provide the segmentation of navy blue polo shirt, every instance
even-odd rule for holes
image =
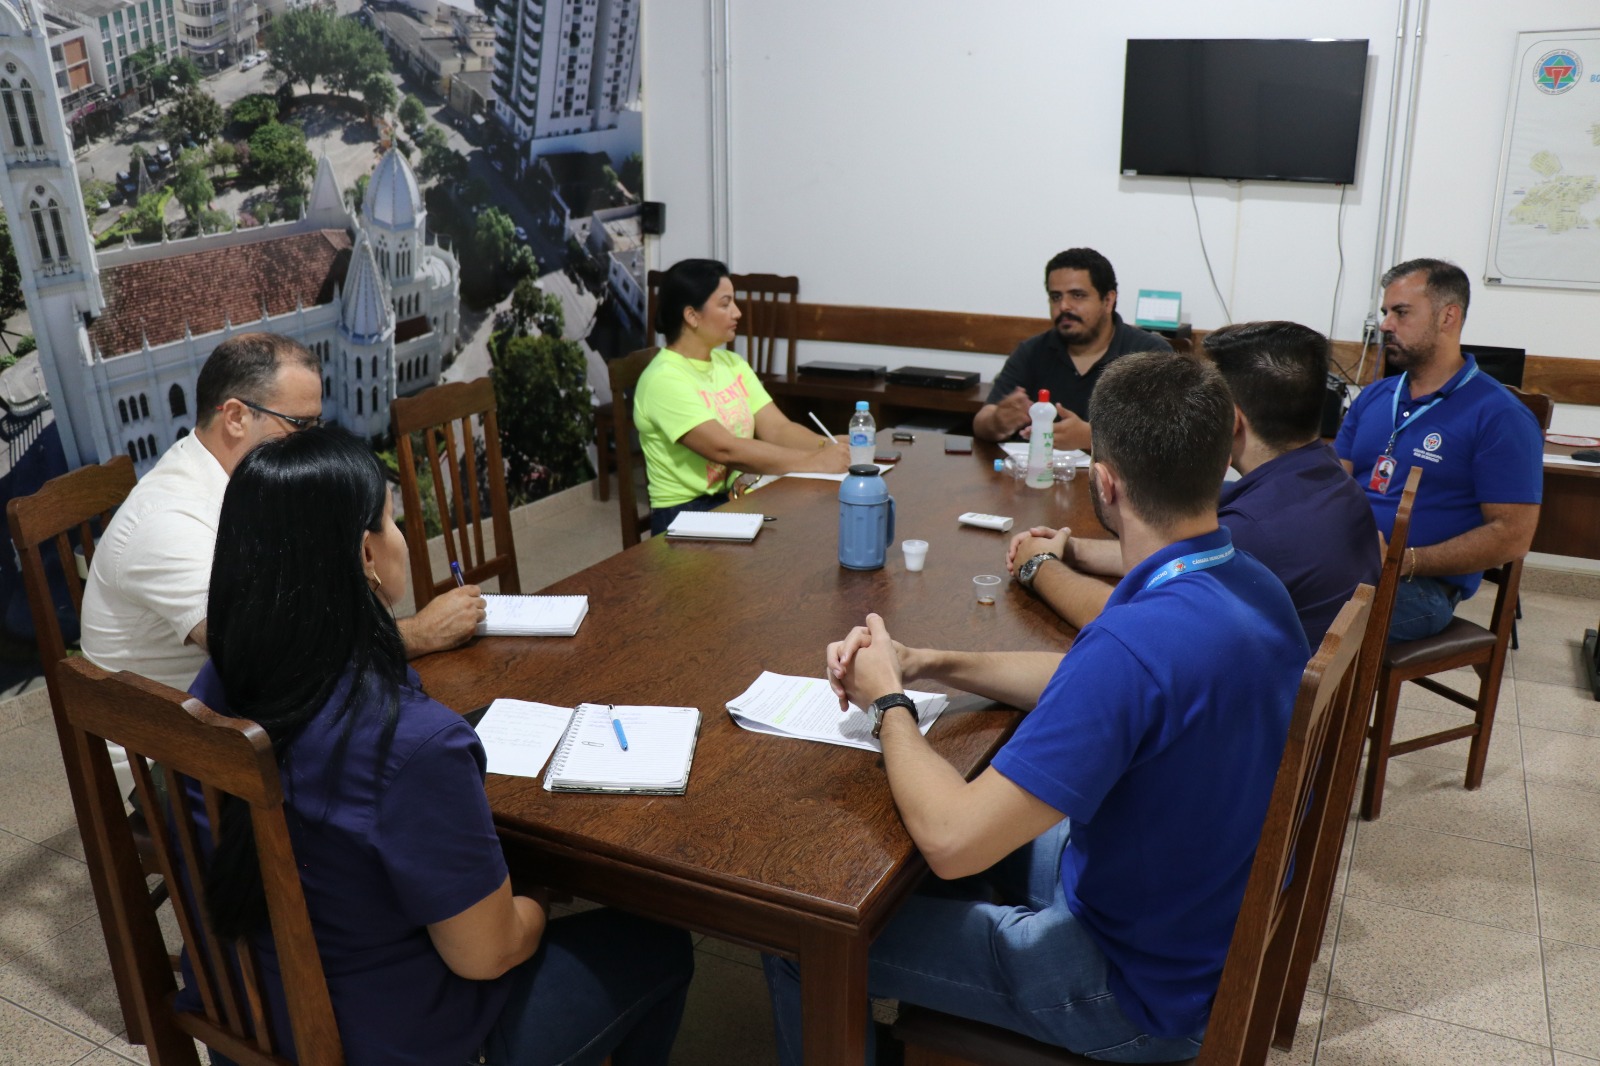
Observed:
[[[1407,390],[1396,407],[1396,391],[1409,375],[1386,378],[1367,386],[1351,406],[1335,442],[1338,457],[1351,462],[1356,483],[1364,488],[1381,531],[1389,536],[1410,468],[1420,463],[1424,470],[1412,516],[1409,544],[1422,547],[1445,541],[1484,524],[1481,504],[1539,504],[1542,498],[1543,440],[1539,423],[1526,406],[1497,381],[1482,372],[1467,377],[1477,367],[1473,355],[1466,353],[1464,366],[1437,393],[1411,398]],[[1396,467],[1384,493],[1370,486],[1373,467],[1384,450],[1394,426],[1435,396],[1443,397],[1398,433],[1393,451]],[[1472,596],[1481,582],[1481,572],[1440,578]]]
[[[1110,986],[1125,1017],[1152,1035],[1171,1037],[1193,1034],[1206,1022],[1239,910],[1283,749],[1297,688],[1310,649],[1284,586],[1264,565],[1240,551],[1225,563],[1187,572],[1148,589],[1145,584],[1168,560],[1229,545],[1230,533],[1220,530],[1169,546],[1134,567],[1118,584],[1101,615],[1082,630],[1037,703],[992,763],[997,772],[1072,819],[1059,874],[1069,908],[1090,932],[1108,960]]]
[[[1219,522],[1231,532],[1235,546],[1257,558],[1283,582],[1297,611],[1311,650],[1315,649],[1359,583],[1377,584],[1382,563],[1374,517],[1365,495],[1325,443],[1316,441],[1277,456],[1223,487],[1218,515]]]

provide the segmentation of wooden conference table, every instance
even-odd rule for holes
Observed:
[[[911,645],[1003,650],[1066,649],[1074,631],[1008,579],[991,607],[976,604],[972,577],[1003,573],[1007,535],[958,525],[956,516],[970,510],[1010,515],[1019,530],[1039,522],[1098,532],[1083,477],[1048,490],[1030,490],[991,469],[999,449],[979,442],[975,455],[944,455],[940,435],[921,433],[886,479],[898,508],[897,540],[884,570],[854,573],[837,564],[837,483],[785,478],[729,506],[776,516],[751,544],[649,540],[547,589],[550,593],[588,594],[591,612],[572,639],[487,638],[416,664],[430,694],[462,712],[504,696],[571,706],[583,701],[697,706],[704,718],[687,792],[682,798],[547,794],[538,780],[490,775],[486,790],[515,875],[669,923],[799,960],[807,1063],[861,1063],[865,1051],[867,947],[926,871],[896,812],[877,753],[746,732],[733,724],[724,706],[764,670],[821,677],[825,646],[877,609],[896,637]],[[962,695],[931,730],[932,745],[969,778],[977,773],[1009,735],[1020,715]],[[904,536],[931,542],[925,571],[908,574],[897,543]]]

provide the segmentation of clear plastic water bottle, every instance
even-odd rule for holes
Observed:
[[[867,401],[857,401],[855,411],[850,420],[848,429],[851,465],[873,465],[875,452],[876,426]]]
[[[1038,401],[1029,407],[1031,426],[1027,464],[1026,484],[1033,488],[1049,488],[1055,483],[1051,463],[1053,455],[1053,427],[1055,419],[1055,407],[1050,401],[1049,390],[1040,389]]]

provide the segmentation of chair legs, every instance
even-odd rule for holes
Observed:
[[[1491,677],[1492,671],[1491,665],[1484,664],[1474,667],[1480,678],[1480,705],[1476,717],[1477,732],[1471,742],[1468,760],[1465,787],[1470,790],[1481,787],[1497,707],[1500,684],[1490,684],[1500,679]]]
[[[1370,737],[1369,752],[1361,804],[1361,816],[1363,820],[1375,820],[1381,812],[1382,798],[1396,717],[1399,691],[1402,681],[1392,680],[1387,670],[1380,675],[1378,698],[1376,702]]]

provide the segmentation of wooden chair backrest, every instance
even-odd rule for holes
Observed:
[[[634,390],[645,369],[660,350],[657,346],[636,351],[622,358],[607,363],[612,396],[613,416],[611,421],[618,482],[618,498],[623,548],[632,547],[640,542],[643,530],[648,528],[648,522],[640,519],[633,472],[632,436],[634,431],[633,410]]]
[[[114,512],[131,492],[136,480],[132,459],[121,454],[101,465],[84,467],[53,479],[31,495],[11,499],[7,505],[8,524],[18,556],[37,637],[40,658],[53,706],[57,705],[56,668],[66,653],[57,604],[49,581],[47,551],[52,553],[64,576],[72,611],[81,615],[84,582],[77,570],[74,548],[80,548],[86,565],[92,564],[95,548]]]
[[[743,312],[738,337],[731,347],[743,351],[752,367],[759,373],[786,373],[793,377],[796,370],[799,321],[797,310],[799,281],[796,276],[756,273],[730,275],[737,303]],[[653,270],[647,273],[647,331],[655,337],[661,271]],[[784,345],[780,362],[778,348],[779,340]]]
[[[512,535],[493,384],[488,377],[440,385],[411,396],[396,398],[391,405],[391,426],[395,441],[415,604],[419,610],[456,584],[448,570],[436,579],[431,570],[412,435],[420,433],[433,481],[433,497],[438,510],[447,559],[460,565],[465,582],[476,585],[497,576],[501,594],[521,593],[515,545]],[[486,545],[476,440],[480,433],[485,443],[485,470],[489,492],[489,524],[493,534],[493,556]]]
[[[1411,468],[1397,508],[1395,520],[1387,543],[1372,613],[1372,624],[1363,653],[1363,666],[1372,666],[1374,685],[1376,680],[1376,671],[1388,639],[1388,631],[1399,584],[1405,568],[1405,557],[1409,543],[1409,530],[1423,469],[1419,464]]]
[[[204,870],[199,834],[187,791],[174,774],[194,779],[201,788],[207,825],[218,826],[224,794],[249,804],[284,997],[300,1066],[343,1066],[343,1052],[286,825],[278,769],[269,737],[256,723],[218,715],[187,695],[127,672],[111,675],[81,658],[64,662],[60,675],[68,728],[90,784],[84,847],[111,871],[114,927],[134,970],[133,1006],[153,1062],[196,1066],[196,1038],[244,1066],[278,1066],[287,1062],[275,1046],[258,960],[248,937],[223,945],[204,926],[208,906],[203,876],[189,876],[186,891],[175,888],[170,897],[204,1007],[200,1012],[178,1013],[170,1005],[177,988],[161,931],[145,895],[143,876],[104,741],[112,741],[126,748],[164,876],[170,885],[180,886],[179,872]],[[164,816],[149,767],[158,762],[168,776],[171,818]]]
[[[1540,393],[1527,392],[1516,386],[1506,386],[1510,391],[1529,408],[1538,421],[1543,431],[1548,432],[1551,426],[1555,404],[1551,397]]]
[[[1372,608],[1373,588],[1363,584],[1340,612],[1304,671],[1289,726],[1287,740],[1197,1066],[1216,1066],[1265,1061],[1307,897],[1309,873],[1316,868],[1319,849],[1342,842],[1345,813],[1329,804],[1330,783],[1348,716],[1354,709],[1357,677],[1355,669]],[[1292,864],[1294,875],[1285,888]]]

